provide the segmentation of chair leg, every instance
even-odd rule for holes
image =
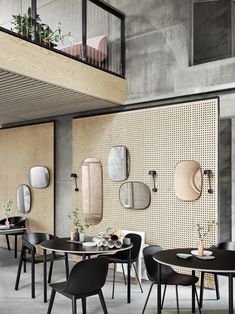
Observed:
[[[31,294],[32,298],[35,298],[35,253],[33,252],[31,252],[31,258],[32,256],[31,265]]]
[[[214,274],[214,278],[216,291],[216,297],[218,301],[220,298],[219,286],[218,282],[218,278],[217,274]]]
[[[154,284],[153,282],[151,285],[146,299],[143,310],[142,309],[142,314],[144,314],[146,307],[149,299],[150,293],[151,295],[152,288]]]
[[[175,286],[176,292],[176,296],[177,310],[177,314],[179,314],[179,304],[178,291],[178,285]]]
[[[141,292],[143,293],[142,285],[141,285],[137,272],[135,264],[133,262],[133,265],[135,272],[137,280],[138,281]]]
[[[125,286],[126,284],[126,279],[124,269],[123,263],[121,263],[123,275]]]
[[[116,268],[116,263],[114,263],[113,277],[113,281],[112,296],[112,300],[114,297],[115,280]]]
[[[54,265],[53,261],[51,261],[50,264],[48,276],[48,283],[51,283],[52,273],[53,269],[53,265]]]
[[[23,261],[24,259],[24,273],[26,273],[26,250],[24,250]]]
[[[100,288],[99,293],[99,297],[101,304],[104,314],[108,314],[107,308],[105,302],[102,291]]]
[[[24,253],[24,247],[22,247],[19,261],[16,280],[15,286],[15,290],[18,290],[20,278],[22,265],[23,261]]]
[[[69,254],[65,253],[65,268],[66,276],[66,280],[68,280],[69,276],[69,266],[68,259],[68,255]]]
[[[200,290],[199,303],[199,307],[202,308],[203,302],[204,286],[204,279],[205,273],[203,272],[201,272],[201,277]]]
[[[83,298],[81,299],[82,303],[82,313],[85,314],[86,314],[86,298]]]
[[[47,314],[51,314],[52,309],[55,297],[56,291],[53,289],[52,289],[49,303],[48,308]]]
[[[72,296],[72,314],[77,314],[76,298],[75,296],[74,296]]]
[[[165,284],[164,289],[162,300],[161,308],[163,308],[165,297],[166,290],[167,286],[167,284]]]
[[[6,235],[6,239],[8,250],[12,249],[10,247],[9,237],[10,236]]]
[[[14,253],[14,257],[17,258],[17,235],[15,235],[15,244]]]

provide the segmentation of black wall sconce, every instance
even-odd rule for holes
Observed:
[[[213,172],[212,174],[212,170],[204,170],[204,176],[205,174],[208,178],[209,187],[208,192],[210,194],[214,193],[213,192],[213,189],[211,187],[211,179]]]
[[[71,178],[74,178],[75,184],[75,191],[78,192],[79,190],[77,186],[77,174],[75,173],[71,173]]]
[[[152,189],[153,192],[157,192],[157,189],[155,184],[156,178],[156,171],[154,170],[150,170],[149,173],[149,175],[151,175],[153,179],[153,183],[154,187]]]

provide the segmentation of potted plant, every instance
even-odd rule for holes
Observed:
[[[78,237],[79,235],[79,240],[80,242],[84,242],[85,238],[85,230],[87,230],[89,228],[90,224],[89,224],[85,221],[83,222],[81,217],[80,216],[80,210],[77,208],[76,208],[72,211],[72,215],[68,215],[68,216],[72,221],[75,228],[71,231],[71,240],[76,240]]]
[[[11,208],[13,203],[14,202],[10,199],[8,202],[3,205],[3,209],[5,212],[6,219],[5,224],[6,227],[9,228],[10,228],[10,226],[9,219],[8,219],[10,215]]]
[[[54,47],[60,42],[64,43],[64,39],[67,37],[68,38],[71,43],[72,41],[71,33],[65,34],[62,33],[61,24],[61,22],[58,22],[58,26],[57,27],[54,31],[50,28],[48,24],[43,23],[39,15],[37,14],[35,22],[35,26],[36,30],[35,35],[35,42],[39,44],[43,44],[50,47]],[[14,27],[14,30],[18,32],[17,33],[30,39],[32,38],[32,12],[30,7],[29,6],[27,13],[23,15],[13,15],[13,19],[11,22]]]
[[[198,254],[199,256],[203,256],[204,252],[204,241],[206,236],[212,231],[213,227],[217,224],[215,220],[210,220],[212,221],[207,221],[209,222],[205,225],[203,225],[197,224],[197,230],[199,238],[198,250]]]

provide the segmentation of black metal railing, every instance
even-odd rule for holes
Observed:
[[[125,16],[124,14],[102,0],[81,0],[55,1],[49,2],[40,6],[36,0],[27,0],[18,2],[22,4],[15,7],[13,12],[7,12],[7,8],[1,9],[0,26],[0,30],[4,31],[34,43],[90,65],[121,77],[125,77]]]

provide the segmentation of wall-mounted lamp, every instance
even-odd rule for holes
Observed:
[[[153,183],[154,187],[152,189],[153,192],[157,192],[157,189],[155,184],[156,178],[156,171],[154,170],[150,170],[149,173],[149,175],[151,175],[153,179]]]
[[[79,190],[77,186],[77,174],[75,173],[71,173],[71,178],[74,178],[75,184],[75,191],[78,192]]]
[[[208,192],[210,194],[214,193],[213,192],[213,189],[211,187],[211,183],[212,173],[213,175],[212,170],[204,170],[204,176],[205,174],[208,178],[209,187]]]

